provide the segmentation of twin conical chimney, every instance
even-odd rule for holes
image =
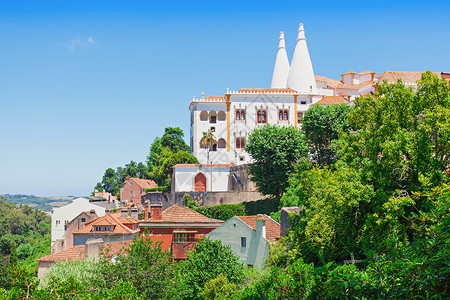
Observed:
[[[284,33],[280,31],[278,50],[274,70],[271,84],[271,88],[286,88],[289,71],[289,67],[290,68],[285,45]]]
[[[299,24],[297,41],[290,69],[285,48],[284,34],[280,32],[280,41],[271,86],[273,88],[283,88],[287,87],[297,91],[301,94],[316,94],[318,93],[314,76],[312,65],[307,46],[303,24]],[[286,66],[289,71],[286,77]]]

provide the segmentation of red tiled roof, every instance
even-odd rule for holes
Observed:
[[[178,204],[175,204],[162,211],[162,220],[154,220],[150,219],[142,222],[149,223],[219,223],[219,224],[224,222],[219,220],[209,218],[201,214],[186,207],[182,206]]]
[[[385,80],[389,83],[396,83],[400,78],[404,84],[412,84],[410,83],[416,84],[417,81],[421,79],[422,75],[425,72],[415,72],[395,71],[385,71],[381,76],[379,79],[379,82],[383,82]],[[441,72],[432,72],[438,76],[440,76]]]
[[[140,220],[128,217],[126,218],[121,217],[121,212],[116,213],[111,213],[99,218],[93,220],[86,223],[85,227],[73,233],[74,234],[91,234],[89,233],[102,234],[104,233],[109,234],[134,234],[139,232],[139,228],[133,230],[123,224],[138,224]],[[104,231],[106,232],[92,231],[94,226],[114,226],[113,231]]]
[[[79,246],[74,246],[70,248],[57,253],[51,254],[37,259],[37,261],[42,261],[42,262],[46,261],[50,262],[55,261],[63,261],[67,260],[71,261],[78,260],[83,260],[85,256],[85,245],[77,245]],[[115,242],[105,243],[103,250],[108,258],[109,257],[120,252],[125,250],[133,241],[121,241]]]
[[[346,103],[348,102],[342,97],[340,96],[326,96],[320,100],[313,105],[336,105]]]
[[[201,101],[216,102],[220,102],[225,101],[225,97],[223,96],[208,96],[207,98],[203,99],[201,99]]]
[[[358,90],[366,86],[374,84],[373,83],[373,81],[367,81],[357,84],[341,84],[336,88],[341,89],[347,89]]]
[[[37,261],[51,261],[68,260],[72,261],[73,260],[81,260],[84,258],[85,252],[85,245],[77,245],[79,246],[74,246],[70,248],[57,253],[48,255],[37,259]]]
[[[275,242],[276,241],[280,238],[281,229],[280,224],[279,224],[267,215],[263,215],[263,219],[267,220],[266,221],[266,239],[271,242]],[[254,216],[236,216],[254,230],[256,230],[256,221],[257,217],[256,215]]]
[[[343,83],[339,80],[329,78],[317,75],[313,75],[315,76],[315,80],[318,81],[327,83],[328,86],[332,88],[336,88],[339,84],[341,84]]]
[[[357,73],[351,70],[345,73],[341,74],[342,77],[342,75],[353,74],[357,74]]]
[[[159,186],[152,180],[143,179],[137,178],[130,178],[130,180],[132,180],[138,185],[142,188],[145,189],[154,188]]]
[[[359,75],[372,74],[372,73],[375,74],[376,74],[376,73],[369,70],[366,70],[361,72],[360,71]]]

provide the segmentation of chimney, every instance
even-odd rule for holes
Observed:
[[[131,210],[131,218],[139,219],[138,218],[138,208],[136,207],[132,207]]]
[[[122,208],[121,211],[121,217],[128,217],[128,209],[126,208]]]
[[[109,214],[110,212],[110,210],[107,206],[105,209],[105,214]]]
[[[147,201],[149,200],[145,201],[144,208],[144,220],[148,220],[149,206],[149,201]]]
[[[262,238],[266,238],[266,220],[264,215],[262,214],[258,214],[256,218],[256,232],[257,240],[261,239]]]
[[[158,203],[151,203],[150,207],[151,215],[151,220],[161,220],[162,218],[162,203],[160,202]]]
[[[94,218],[96,215],[95,209],[91,209],[89,215],[91,218]]]
[[[98,260],[100,257],[101,252],[104,247],[105,243],[102,239],[98,238],[99,239],[88,239],[85,245],[85,258],[87,259],[91,259]]]

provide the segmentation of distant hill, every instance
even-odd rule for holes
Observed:
[[[71,203],[76,197],[71,196],[69,197],[39,197],[32,195],[27,195],[17,194],[15,195],[5,194],[1,196],[5,197],[7,202],[18,204],[25,204],[30,206],[30,207],[39,209],[46,212],[50,212],[52,208],[57,207],[63,206],[63,205]]]

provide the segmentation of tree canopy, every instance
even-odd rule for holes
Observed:
[[[249,167],[248,171],[258,188],[258,191],[265,195],[279,196],[285,192],[288,186],[288,179],[290,174],[294,169],[294,164],[302,157],[307,155],[306,146],[302,132],[292,126],[280,126],[268,124],[262,127],[256,128],[249,136],[246,151],[250,154],[254,161]]]
[[[325,107],[321,105],[313,105],[306,111],[302,121],[302,128],[308,148],[309,155],[312,161],[316,162],[320,165],[331,165],[338,159],[335,150],[331,147],[331,143],[335,140],[337,140],[339,132],[343,131],[348,133],[352,130],[347,119],[348,114],[351,109],[348,105],[343,104],[341,105],[329,105]]]

